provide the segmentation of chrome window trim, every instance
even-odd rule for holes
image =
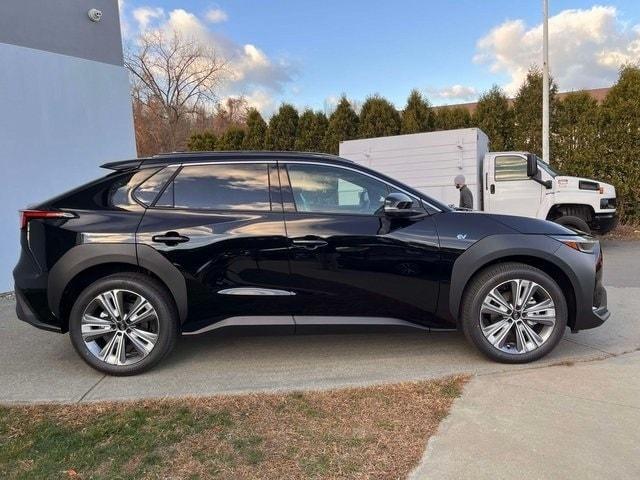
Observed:
[[[281,160],[266,160],[252,159],[251,160],[225,161],[182,162],[168,165],[169,167],[200,166],[206,165],[227,164],[308,164],[339,168],[361,174],[367,176],[410,196],[415,199],[426,204],[437,212],[442,212],[442,210],[424,199],[397,186],[374,175],[356,168],[352,168],[344,165],[335,164],[323,162],[311,159],[307,160],[289,160],[285,159]]]

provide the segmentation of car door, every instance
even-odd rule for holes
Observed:
[[[287,298],[291,293],[289,289],[288,246],[285,231],[276,162],[223,162],[182,165],[155,203],[146,212],[137,232],[137,244],[150,246],[162,254],[183,273],[187,286],[189,309],[187,322],[182,329],[188,331],[197,331],[229,317],[264,316],[288,314]]]
[[[489,166],[488,212],[500,213],[532,217],[536,217],[545,191],[544,186],[527,176],[527,161],[525,156],[516,154],[496,155]]]
[[[291,248],[291,270],[295,304],[296,332],[307,324],[341,322],[340,316],[400,318],[428,325],[435,310],[438,292],[438,256],[437,237],[433,221],[426,213],[415,219],[387,218],[383,212],[384,200],[387,194],[398,189],[366,173],[337,165],[302,162],[286,162],[280,169],[286,228]],[[416,199],[416,206],[421,206],[420,200]]]

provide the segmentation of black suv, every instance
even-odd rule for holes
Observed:
[[[103,165],[113,173],[22,212],[20,261],[14,271],[18,317],[42,329],[70,333],[71,341],[82,358],[98,370],[114,375],[138,373],[153,366],[171,350],[178,335],[191,335],[214,330],[271,328],[283,333],[309,333],[331,328],[411,328],[425,331],[460,327],[477,348],[496,361],[516,363],[537,360],[555,347],[568,325],[573,331],[600,326],[609,316],[602,282],[602,254],[597,240],[550,222],[520,217],[456,211],[395,180],[341,158],[320,154],[281,152],[212,152],[208,153],[176,153]]]

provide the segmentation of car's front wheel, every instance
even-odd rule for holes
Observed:
[[[111,275],[95,282],[86,288],[78,297],[71,311],[69,319],[69,330],[72,343],[76,350],[87,363],[98,370],[111,375],[133,375],[148,369],[158,363],[173,347],[178,333],[176,308],[167,300],[168,294],[162,286],[152,279],[140,274],[131,273]]]
[[[561,288],[551,277],[541,270],[523,263],[505,263],[489,267],[475,276],[465,292],[462,308],[462,328],[468,339],[483,353],[494,360],[507,363],[525,363],[539,359],[551,351],[561,339],[567,324],[567,303]]]

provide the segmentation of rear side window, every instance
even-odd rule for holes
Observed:
[[[134,194],[135,198],[144,205],[149,206],[152,204],[165,185],[176,171],[177,167],[168,167],[159,171],[146,180],[135,189]]]
[[[528,180],[527,171],[527,162],[524,157],[513,155],[503,156],[499,156],[495,158],[495,181],[501,181]]]
[[[269,193],[269,181],[267,164],[241,164],[216,164],[184,166],[175,178],[170,192],[173,197],[174,206],[178,208],[208,210],[252,210],[267,211],[271,209]],[[169,203],[164,193],[158,201],[163,204]]]

